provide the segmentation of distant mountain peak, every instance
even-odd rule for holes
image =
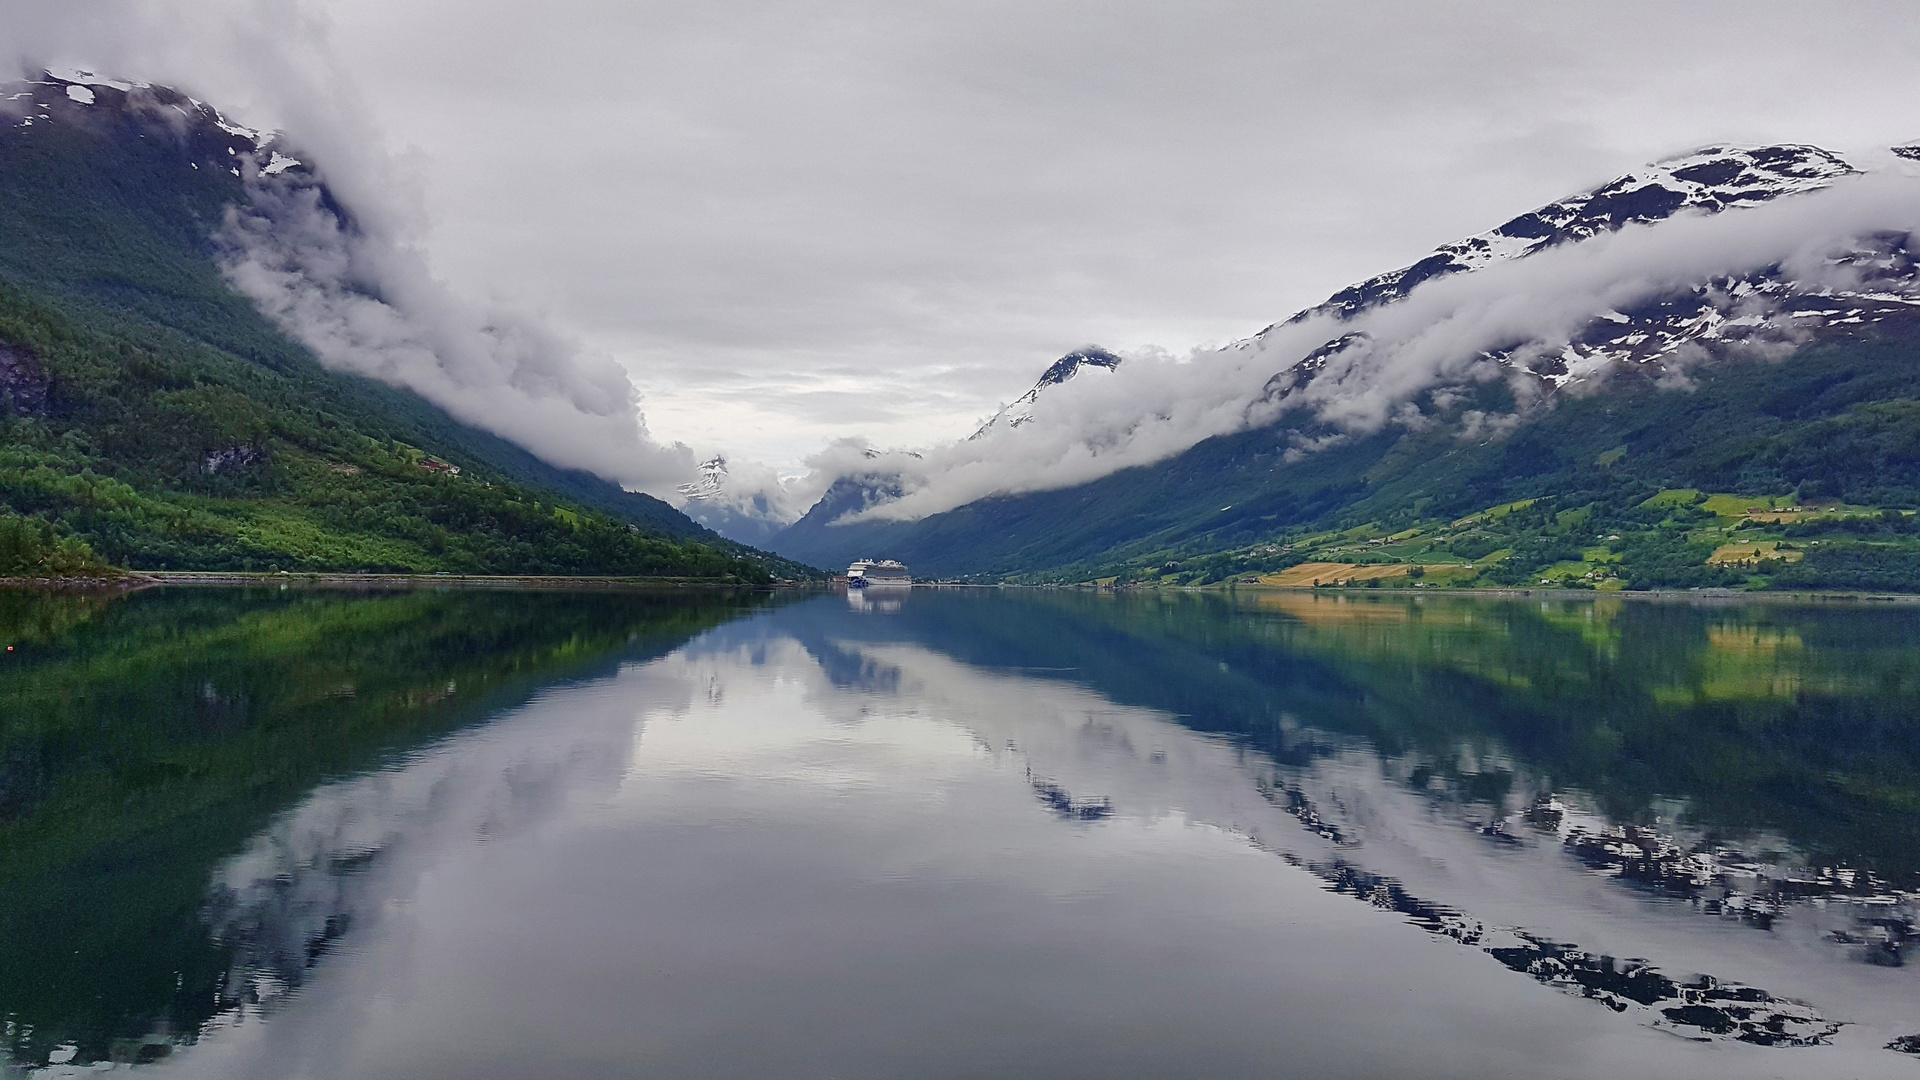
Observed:
[[[1084,367],[1093,367],[1111,371],[1117,369],[1124,358],[1100,346],[1089,344],[1061,357],[1045,370],[1032,388],[1012,403],[1002,408],[984,423],[969,439],[980,438],[996,427],[1017,428],[1034,420],[1033,408],[1044,389],[1063,384],[1071,379]]]
[[[698,480],[677,486],[676,491],[688,500],[698,502],[717,498],[724,494],[728,472],[725,457],[719,455],[699,464],[700,476]]]
[[[1117,368],[1122,361],[1121,357],[1099,346],[1090,344],[1063,356],[1052,364],[1041,376],[1036,387],[1062,384],[1072,378],[1084,364],[1111,370]]]

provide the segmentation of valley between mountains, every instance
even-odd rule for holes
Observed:
[[[1920,146],[1899,146],[1859,163],[1815,146],[1715,146],[1645,167],[1359,283],[1223,349],[1174,362],[1087,346],[1057,359],[1032,387],[955,442],[900,451],[848,443],[814,460],[812,476],[785,486],[737,482],[720,456],[678,489],[681,509],[585,469],[556,466],[519,435],[461,421],[396,379],[327,363],[247,277],[249,243],[298,254],[314,224],[350,236],[355,216],[281,137],[238,127],[208,105],[161,87],[47,75],[6,89],[0,141],[0,575],[39,578],[160,570],[619,575],[749,582],[814,579],[859,557],[902,559],[924,580],[1122,586],[1705,588],[1920,592]]]

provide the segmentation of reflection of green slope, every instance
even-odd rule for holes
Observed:
[[[131,597],[102,610],[67,597],[9,597],[0,606],[0,628],[17,647],[0,682],[0,1017],[9,1021],[16,1061],[37,1062],[60,1041],[78,1041],[84,1061],[108,1057],[114,1040],[136,1038],[161,1023],[174,1032],[190,1032],[216,1012],[229,963],[198,917],[211,871],[277,814],[322,780],[365,769],[466,723],[485,719],[555,681],[602,672],[617,660],[656,655],[757,605],[755,597],[717,593],[565,594],[422,592],[369,597],[303,592],[161,591]]]
[[[1286,763],[1311,759],[1331,734],[1363,737],[1387,756],[1412,755],[1457,793],[1480,799],[1504,792],[1514,762],[1549,785],[1586,789],[1617,819],[1641,818],[1657,798],[1682,798],[1699,827],[1730,834],[1776,830],[1816,859],[1841,861],[1905,879],[1920,872],[1920,644],[1920,611],[1783,607],[1702,607],[1657,603],[1499,601],[1429,597],[1417,601],[1300,595],[1269,605],[1192,595],[1107,596],[1033,593],[1018,618],[1009,618],[1001,601],[914,602],[905,613],[928,642],[981,665],[1064,668],[1116,701],[1168,710],[1196,729],[1237,734]]]

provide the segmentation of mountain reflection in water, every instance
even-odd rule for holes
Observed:
[[[833,596],[770,604],[745,597],[166,594],[116,602],[6,597],[0,620],[25,647],[6,675],[0,770],[0,1010],[13,1069],[64,1071],[117,1060],[193,1075],[1130,1075],[1256,1072],[1283,1075],[1909,1075],[1920,1013],[1912,967],[1920,857],[1920,608],[1260,594],[1249,597],[919,590],[877,603]]]

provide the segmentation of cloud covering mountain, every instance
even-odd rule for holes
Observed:
[[[1128,357],[1132,375],[1076,379],[1139,388],[1135,411],[1201,407],[1151,399],[1156,377],[1182,383],[1214,355],[1185,343],[1224,340],[1502,213],[1636,162],[1714,138],[1811,138],[1846,151],[1909,135],[1920,32],[1896,2],[1814,13],[1792,4],[1627,5],[1599,23],[1496,0],[1467,12],[1411,2],[1342,9],[1242,3],[1182,15],[1156,4],[1107,4],[1095,34],[1075,5],[748,4],[723,10],[566,0],[535,10],[501,0],[395,5],[369,0],[20,0],[0,27],[0,53],[182,86],[251,124],[288,130],[351,217],[297,228],[236,260],[250,291],[341,363],[397,379],[549,456],[667,495],[721,449],[745,503],[805,507],[838,470],[866,468],[872,447],[923,444],[968,433],[1047,359],[1090,337]],[[1088,467],[1071,447],[1019,450],[1038,470],[1011,482],[1053,484]],[[1173,417],[1142,422],[1141,453],[1152,430],[1217,428]],[[814,478],[782,486],[812,448]],[[756,456],[772,479],[747,483]]]
[[[1063,381],[1023,400],[1022,423],[986,425],[975,438],[904,453],[841,445],[813,459],[812,491],[847,478],[884,491],[846,519],[913,520],[988,497],[1069,487],[1176,455],[1204,439],[1285,420],[1294,427],[1298,455],[1391,424],[1422,426],[1452,402],[1448,389],[1505,380],[1521,404],[1555,392],[1580,392],[1602,383],[1617,364],[1652,364],[1677,389],[1706,343],[1754,356],[1792,345],[1830,318],[1861,320],[1859,304],[1920,310],[1911,236],[1920,228],[1920,176],[1893,153],[1863,174],[1823,151],[1794,146],[1773,170],[1740,171],[1755,151],[1718,147],[1684,160],[1732,172],[1715,185],[1676,181],[1672,165],[1645,170],[1600,189],[1639,192],[1653,216],[1618,211],[1587,193],[1526,216],[1540,222],[1571,206],[1590,226],[1496,250],[1477,238],[1439,252],[1447,262],[1406,288],[1407,270],[1375,280],[1365,302],[1342,303],[1354,290],[1226,348],[1179,357],[1143,352],[1099,379]],[[1625,313],[1686,296],[1684,319],[1648,314],[1645,329]],[[1468,437],[1484,436],[1512,418],[1482,414],[1454,418]]]
[[[506,304],[475,304],[435,278],[419,245],[424,213],[346,79],[333,67],[321,24],[270,4],[217,6],[181,16],[139,4],[104,3],[79,12],[67,6],[32,5],[0,40],[0,51],[54,92],[54,99],[36,105],[31,95],[12,103],[17,122],[78,106],[140,124],[210,123],[253,140],[257,152],[235,157],[251,202],[234,208],[213,239],[230,282],[327,365],[411,390],[465,422],[515,441],[553,464],[593,473],[633,490],[666,495],[695,468],[693,450],[652,440],[640,408],[640,396],[625,368]],[[245,88],[233,95],[290,128],[293,134],[257,132],[198,102],[176,103],[172,92],[153,88],[164,81],[206,93],[205,84]],[[105,74],[46,62],[50,55],[104,58],[120,65]],[[207,44],[231,37],[258,51],[243,63]],[[227,63],[196,67],[210,52]]]
[[[418,253],[363,226],[304,171],[290,170],[270,175],[257,171],[248,178],[252,205],[234,210],[217,236],[227,277],[282,329],[312,348],[322,363],[412,390],[459,419],[515,441],[555,465],[592,472],[629,488],[662,494],[692,469],[693,452],[683,445],[664,447],[649,438],[636,390],[624,369],[609,357],[594,355],[523,314],[471,307],[433,278]]]

